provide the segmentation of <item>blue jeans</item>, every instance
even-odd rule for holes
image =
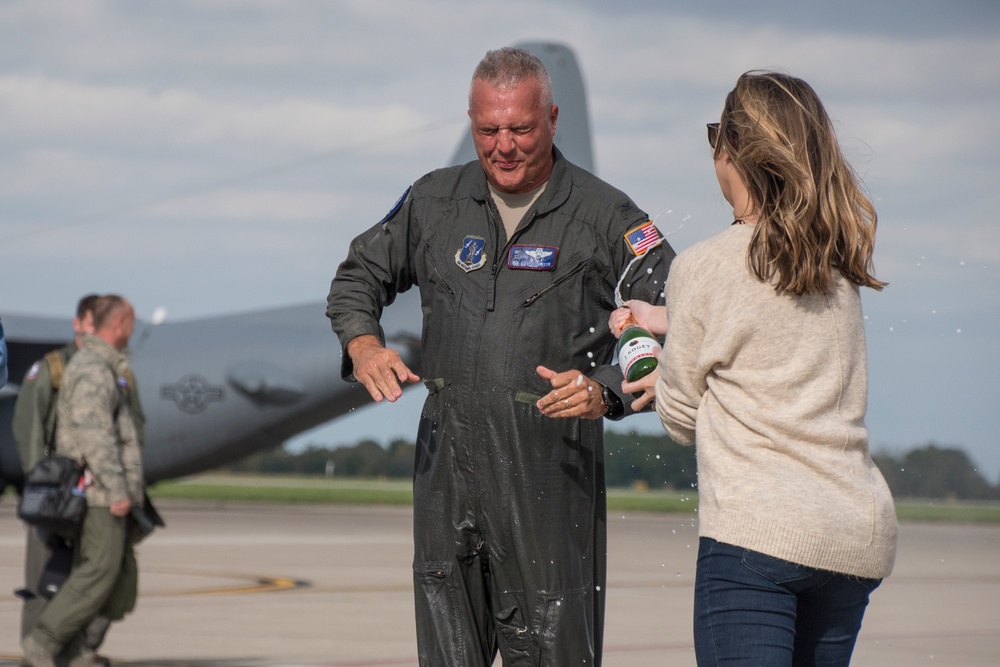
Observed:
[[[881,579],[867,579],[810,568],[704,537],[700,539],[695,585],[694,635],[697,664],[701,667],[718,665],[763,667],[812,666],[832,667],[849,665],[870,593],[881,583]]]

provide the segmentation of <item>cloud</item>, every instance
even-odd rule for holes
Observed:
[[[266,104],[239,103],[210,98],[187,90],[171,89],[158,92],[145,88],[130,86],[96,85],[71,81],[30,77],[0,76],[0,129],[0,135],[10,139],[15,131],[20,141],[83,143],[93,145],[107,145],[110,141],[126,152],[170,145],[173,150],[187,146],[205,150],[206,146],[236,142],[247,150],[251,148],[300,152],[325,150],[358,136],[372,136],[385,127],[405,127],[426,124],[427,119],[403,105],[373,107],[336,105],[308,99],[292,98]]]
[[[265,189],[224,189],[153,205],[144,212],[146,216],[154,218],[207,218],[237,222],[248,220],[268,220],[284,225],[331,218],[343,212],[343,207],[338,195],[329,191],[293,191],[285,189]]]

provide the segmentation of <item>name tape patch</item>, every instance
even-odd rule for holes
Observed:
[[[554,269],[558,252],[558,247],[544,246],[513,245],[509,251],[507,264],[508,268],[545,271]]]

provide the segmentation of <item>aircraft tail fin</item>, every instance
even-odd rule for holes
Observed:
[[[564,45],[547,42],[526,42],[515,45],[536,55],[543,63],[551,78],[554,101],[559,110],[555,143],[569,161],[593,173],[595,169],[587,101],[582,74],[573,51]],[[466,133],[461,141],[452,161],[453,166],[477,159],[470,133]]]

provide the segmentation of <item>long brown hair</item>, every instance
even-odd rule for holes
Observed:
[[[842,154],[831,120],[815,92],[805,81],[782,73],[753,71],[743,74],[725,100],[716,152],[726,149],[760,213],[747,254],[748,268],[762,281],[774,281],[776,290],[798,294],[831,292],[836,270],[854,284],[880,290],[887,284],[874,278],[872,257],[877,218],[871,199],[863,193],[859,178]]]

